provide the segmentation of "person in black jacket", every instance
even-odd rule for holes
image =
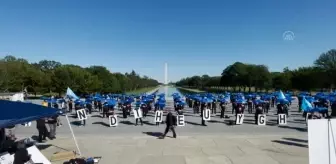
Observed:
[[[73,103],[71,99],[68,103],[69,111],[71,113],[72,113],[73,105]]]
[[[44,119],[40,119],[36,121],[36,123],[39,135],[38,137],[38,141],[41,142],[44,140],[46,140],[46,139],[48,132],[46,126],[46,120]]]
[[[170,129],[173,133],[173,137],[176,138],[176,136],[175,127],[177,122],[175,121],[177,121],[175,116],[170,112],[169,112],[166,117],[166,128],[164,133],[163,136],[160,137],[160,139],[164,139]]]
[[[203,111],[205,111],[206,107],[206,103],[202,103],[201,106],[201,114],[202,126],[208,126],[205,124],[205,120],[203,118]]]

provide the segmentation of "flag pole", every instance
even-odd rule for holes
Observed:
[[[72,128],[70,122],[68,118],[68,116],[66,113],[66,118],[71,132],[72,134],[73,140],[74,138],[75,145],[76,145],[79,156],[81,156],[82,155],[80,150],[76,139]]]

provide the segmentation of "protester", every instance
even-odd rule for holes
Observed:
[[[217,101],[215,100],[213,100],[211,107],[211,112],[212,114],[216,114],[217,105]]]
[[[268,113],[270,109],[270,101],[269,100],[265,100],[263,105],[264,113],[268,114]]]
[[[252,109],[253,103],[251,98],[249,98],[247,102],[248,109],[248,113],[252,114],[251,113],[254,111]]]
[[[204,112],[206,107],[206,103],[201,103],[201,114],[202,126],[208,126],[205,124],[205,120],[203,118],[203,112]]]
[[[91,116],[92,112],[92,103],[91,102],[86,104],[86,108],[88,109],[88,112]]]
[[[141,109],[143,113],[143,117],[146,118],[148,111],[148,105],[146,103],[142,103],[140,106]]]
[[[142,127],[143,126],[143,122],[142,118],[136,118],[136,122],[135,126],[139,125],[138,124],[139,119]],[[135,110],[142,110],[140,108],[136,108]]]
[[[103,118],[105,118],[105,115],[108,119],[109,115],[108,117],[109,108],[107,104],[104,104],[102,111],[103,109]]]
[[[43,142],[44,139],[45,141],[48,133],[47,128],[45,124],[46,124],[46,120],[44,119],[38,119],[37,121],[36,119],[36,124],[38,131],[39,135],[38,136],[38,142]]]
[[[56,139],[56,134],[57,120],[57,116],[54,116],[48,119],[49,129],[50,127],[49,137],[51,140]]]
[[[262,104],[260,101],[259,103],[255,103],[255,124],[258,124],[258,116],[259,114],[263,114],[263,111]]]
[[[68,102],[69,112],[72,113],[73,105],[73,101],[71,100]]]
[[[98,101],[98,108],[99,112],[102,112],[103,108],[103,105],[101,101]]]
[[[227,102],[221,101],[220,104],[221,109],[221,113],[220,118],[224,118],[225,117],[226,103]]]
[[[11,125],[13,126],[7,126],[9,127],[5,128],[7,138],[9,138],[11,140],[15,141],[16,140],[15,131],[15,125]]]
[[[171,130],[173,134],[174,139],[175,138],[177,137],[176,135],[175,128],[177,121],[175,116],[169,111],[169,112],[166,117],[166,126],[164,134],[160,137],[160,139],[164,139],[167,134],[169,130]]]

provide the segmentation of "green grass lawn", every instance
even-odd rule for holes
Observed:
[[[152,91],[157,88],[158,90],[158,86],[153,87],[142,88],[135,90],[126,92],[126,94],[139,94],[146,93]]]

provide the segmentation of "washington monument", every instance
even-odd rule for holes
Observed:
[[[165,63],[165,74],[164,72],[165,76],[165,79],[164,84],[167,85],[168,83],[168,65],[169,64]]]
[[[167,99],[168,95],[168,85],[167,87],[168,83],[168,65],[169,64],[165,63],[165,70],[164,75],[165,73],[165,79],[164,83],[166,86],[164,88],[165,92],[165,96]]]

